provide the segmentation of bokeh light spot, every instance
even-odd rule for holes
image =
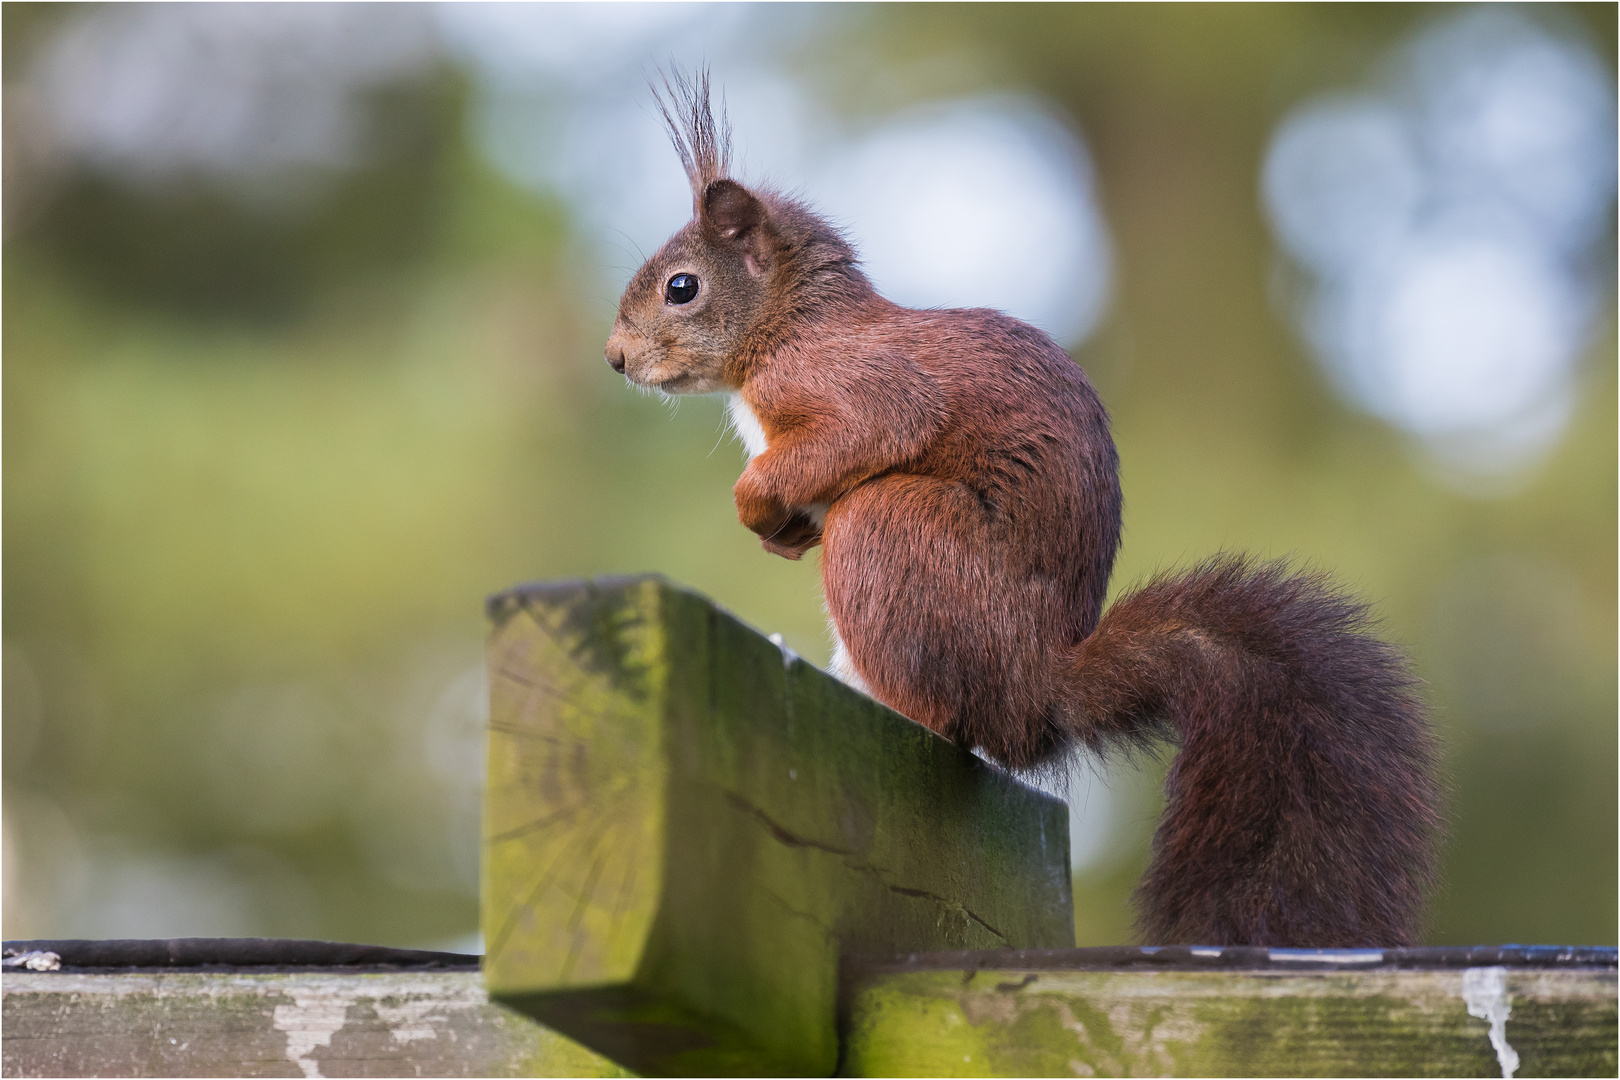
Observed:
[[[1019,99],[989,99],[947,103],[895,119],[855,143],[826,170],[817,190],[818,203],[847,227],[876,286],[894,301],[913,307],[993,307],[1040,326],[1064,343],[1084,339],[1100,318],[1109,292],[1110,254],[1106,228],[1094,198],[1091,164],[1078,137],[1034,103]]]
[[[1336,385],[1358,406],[1416,437],[1419,446],[1454,474],[1483,476],[1521,471],[1556,445],[1571,411],[1578,361],[1592,328],[1595,285],[1585,257],[1607,225],[1615,187],[1614,84],[1585,43],[1549,32],[1520,12],[1495,9],[1469,12],[1431,26],[1397,50],[1387,85],[1377,92],[1309,101],[1282,120],[1262,172],[1262,196],[1279,242],[1312,277],[1311,296],[1301,307],[1304,334]]]

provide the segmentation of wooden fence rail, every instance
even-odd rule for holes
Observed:
[[[1321,952],[1113,948],[932,953],[845,965],[839,1022],[842,1075],[1533,1076],[1614,1076],[1617,1070],[1614,949],[1432,949]],[[0,982],[4,1076],[625,1076],[623,1066],[488,998],[474,958],[296,942],[204,942],[9,942],[6,951],[48,957],[41,972],[8,970]]]

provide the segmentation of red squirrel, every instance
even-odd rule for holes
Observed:
[[[878,296],[841,233],[795,197],[741,183],[729,176],[729,124],[714,121],[706,72],[668,82],[658,101],[693,190],[693,218],[638,270],[625,290],[606,349],[607,363],[634,383],[670,394],[723,394],[752,456],[733,490],[739,518],[771,552],[793,560],[821,544],[823,588],[835,635],[834,673],[933,731],[1017,771],[1052,763],[1081,745],[1098,752],[1179,743],[1166,783],[1168,802],[1136,900],[1139,934],[1150,942],[1310,947],[1403,946],[1414,943],[1440,821],[1434,736],[1400,654],[1367,633],[1368,611],[1319,575],[1229,554],[1156,578],[1102,610],[1122,525],[1118,464],[1107,413],[1083,370],[1044,332],[994,310],[909,310]]]

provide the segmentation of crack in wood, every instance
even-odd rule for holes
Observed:
[[[777,904],[792,917],[808,922],[820,930],[829,938],[835,937],[832,927],[823,921],[808,913],[796,909],[786,900],[774,891],[764,886],[760,886],[760,891]]]
[[[884,882],[891,891],[908,897],[927,898],[951,908],[961,910],[965,915],[1005,944],[1007,939],[1002,933],[959,901],[953,900],[928,891],[903,887]]]
[[[786,828],[759,807],[735,792],[725,790],[724,795],[733,805],[758,819],[778,841],[788,846],[814,849],[842,857],[849,869],[872,876],[891,892],[909,898],[931,900],[950,909],[958,910],[1003,943],[1008,940],[1005,935],[961,902],[927,890],[898,885],[887,880],[882,871],[870,863],[856,859],[853,851],[802,836]]]
[[[759,819],[780,843],[793,847],[807,847],[848,858],[854,854],[851,850],[839,847],[795,834],[774,820],[760,808],[735,792],[725,791],[726,798],[737,807]]]

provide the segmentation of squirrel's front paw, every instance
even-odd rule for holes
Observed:
[[[764,538],[770,538],[787,524],[791,515],[789,509],[779,500],[765,493],[749,471],[745,471],[734,487],[734,497],[739,519],[744,526]]]
[[[821,528],[804,512],[795,512],[773,534],[762,537],[762,545],[766,551],[794,561],[799,560],[806,551],[822,542]]]

